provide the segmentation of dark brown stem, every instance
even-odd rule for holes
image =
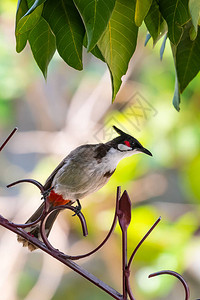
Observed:
[[[136,247],[133,252],[130,258],[126,269],[125,276],[126,283],[128,294],[131,300],[135,300],[135,299],[132,292],[130,285],[130,270],[131,264],[135,255],[142,244],[153,230],[161,220],[161,217],[159,217],[155,223],[152,226],[149,230],[141,240]]]
[[[18,129],[16,126],[7,138],[0,147],[0,152],[2,150],[11,138]]]
[[[185,291],[185,300],[189,300],[190,292],[189,288],[186,282],[182,276],[176,272],[169,270],[164,270],[157,272],[153,273],[148,276],[150,278],[161,275],[163,275],[167,274],[175,277],[179,279],[184,287]]]
[[[120,227],[122,232],[122,274],[123,282],[122,280],[123,286],[123,299],[126,300],[127,300],[127,290],[126,278],[127,258],[127,230],[131,220],[131,202],[129,198],[128,194],[125,190],[119,201],[119,205],[117,213]]]
[[[126,271],[126,275],[125,273],[126,277],[126,285],[128,294],[130,298],[130,300],[135,300],[134,295],[133,297],[132,289],[131,289],[129,277],[130,277],[130,271],[129,273],[127,269]]]
[[[40,190],[43,195],[45,191],[43,185],[39,182],[33,179],[21,179],[23,180],[19,180],[12,183],[8,185],[7,184],[7,188],[9,188],[20,183],[24,183],[25,182],[30,183],[36,186],[40,189]]]
[[[114,230],[116,225],[117,219],[117,214],[119,202],[120,197],[121,193],[121,187],[117,187],[117,191],[116,202],[115,212],[113,222],[109,231],[106,237],[105,238],[96,248],[89,252],[85,254],[81,255],[74,256],[70,256],[68,257],[72,260],[76,260],[84,258],[89,256],[93,254],[99,250],[99,249],[103,247],[103,245],[107,242]]]
[[[72,260],[64,258],[58,250],[54,251],[51,250],[47,248],[45,244],[41,242],[36,238],[29,235],[25,231],[15,227],[11,222],[4,218],[0,215],[0,225],[23,237],[32,243],[43,251],[47,253],[70,268],[85,278],[110,295],[115,299],[119,300],[123,300],[123,296],[118,292],[114,289],[106,284],[102,281],[74,262]]]
[[[58,206],[45,213],[43,218],[42,218],[40,227],[40,231],[43,241],[47,247],[48,248],[53,251],[59,251],[53,247],[49,241],[46,235],[45,230],[45,225],[48,218],[51,214],[55,211],[61,210],[68,209],[74,212],[76,212],[76,208],[69,205],[61,205],[63,206]],[[88,232],[86,222],[84,217],[82,213],[80,211],[80,213],[76,215],[78,216],[82,226],[83,236],[87,236],[88,234]],[[71,258],[71,257],[65,254],[61,255],[64,256],[66,258]]]
[[[161,220],[161,218],[160,216],[157,220],[152,226],[149,230],[141,240],[136,247],[133,252],[129,260],[128,264],[127,269],[130,270],[130,267],[134,257],[135,257],[135,255],[142,244],[153,230]]]
[[[125,272],[126,274],[127,262],[127,230],[123,231],[122,232],[122,264],[123,280],[123,299],[126,300],[127,300],[127,291],[126,280],[126,276]]]

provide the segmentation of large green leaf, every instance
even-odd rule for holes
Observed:
[[[16,50],[18,53],[22,51],[26,45],[28,36],[27,32],[23,33],[22,34],[16,31],[17,25],[19,21],[24,15],[27,12],[28,8],[26,0],[19,0],[18,2],[16,16],[15,34],[16,40]]]
[[[19,21],[24,15],[27,11],[28,10],[27,1],[25,0],[18,0],[16,14],[16,20],[15,24],[17,27],[17,24]]]
[[[46,21],[41,17],[40,21],[37,24],[30,32],[28,38],[31,48],[34,57],[45,78],[46,78],[47,74],[47,70],[49,63],[51,60],[55,52],[56,48],[56,46],[55,37],[50,28],[50,27]]]
[[[163,58],[164,53],[167,39],[167,34],[164,35],[166,36],[164,36],[162,44],[160,50],[160,60],[164,59]]]
[[[181,94],[183,91],[189,83],[198,73],[200,69],[200,32],[198,32],[198,34],[195,40],[193,42],[190,38],[190,30],[192,25],[191,24],[187,24],[186,29],[185,27],[184,33],[180,42],[177,47],[176,52],[176,57],[175,61],[180,90]]]
[[[28,15],[32,13],[35,9],[46,1],[47,0],[35,0],[35,1],[28,11],[27,11],[26,15]]]
[[[153,0],[136,0],[135,15],[135,22],[138,27],[140,27],[150,8]]]
[[[104,62],[105,62],[105,60],[100,50],[97,45],[90,51],[95,57],[96,57]],[[87,43],[88,45],[87,39],[87,35],[86,32],[83,40],[83,45],[86,49],[87,47]]]
[[[192,23],[193,23],[196,33],[197,33],[198,29],[198,23],[200,16],[200,1],[198,0],[189,0],[189,8],[192,19]]]
[[[103,35],[97,44],[109,68],[111,74],[112,84],[112,99],[114,100],[117,93],[122,83],[121,78],[127,71],[129,61],[133,54],[135,50],[137,40],[138,28],[135,23],[133,17],[135,13],[135,1],[125,0],[117,0],[111,18],[105,31]]]
[[[74,2],[83,20],[86,29],[88,40],[87,50],[90,51],[92,50],[102,35],[105,30],[115,5],[115,0],[106,0],[108,1],[102,0],[74,0]]]
[[[52,0],[48,0],[44,5],[43,15],[49,24],[56,37],[56,44],[58,52],[65,62],[72,67],[81,71],[83,67],[82,64],[82,48],[83,40],[85,32],[84,25],[78,12],[72,0],[58,0],[56,1]]]
[[[28,5],[28,9],[29,9],[34,5],[35,1],[36,0],[26,0]]]
[[[173,101],[172,101],[174,106],[178,112],[179,110],[180,112],[180,94],[178,81],[177,74],[175,74],[175,85],[174,92]]]
[[[151,34],[148,32],[147,32],[145,40],[144,46],[146,46],[151,38]]]
[[[26,32],[30,30],[36,25],[39,20],[40,19],[43,8],[43,4],[39,6],[32,12],[32,13],[28,15],[24,15],[17,23],[16,30],[16,34],[21,34]]]
[[[151,36],[152,36],[154,45],[156,44],[156,43],[162,36],[166,31],[166,25],[165,21],[162,16],[160,12],[159,7],[156,0],[153,0],[152,4],[144,20],[145,22],[145,24]]]
[[[180,96],[180,92],[178,79],[176,69],[176,56],[177,46],[175,46],[172,42],[171,44],[172,54],[173,56],[175,68],[175,86],[174,91],[173,100],[172,102],[174,106],[177,111],[180,111],[180,103],[181,101]]]
[[[168,36],[171,42],[176,45],[178,44],[180,40],[183,33],[183,26],[190,18],[189,12],[188,9],[188,0],[160,0],[159,3],[160,10],[168,25]]]

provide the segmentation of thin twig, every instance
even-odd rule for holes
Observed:
[[[19,128],[15,127],[7,138],[0,147],[0,152],[2,150],[11,138],[18,129]]]

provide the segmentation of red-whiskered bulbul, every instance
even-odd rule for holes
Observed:
[[[103,187],[108,181],[114,172],[120,160],[133,154],[142,153],[152,156],[151,152],[142,146],[138,140],[114,126],[113,127],[119,136],[106,143],[92,144],[81,145],[69,153],[69,155],[64,158],[47,179],[45,183],[44,188],[48,195],[47,200],[52,208],[59,205],[71,204],[77,201],[78,204],[77,209],[77,213],[80,211],[81,207],[79,200],[96,191]],[[45,228],[46,234],[48,236],[59,211],[54,211],[47,220]],[[40,223],[31,227],[24,229],[29,232],[29,234],[41,239],[39,225],[40,227]],[[26,223],[35,221],[41,214],[44,208],[44,202],[29,219]],[[18,235],[18,241],[23,243],[23,246],[28,246],[29,250],[33,251],[36,247],[25,239]]]

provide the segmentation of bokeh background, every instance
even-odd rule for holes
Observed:
[[[115,102],[111,104],[111,85],[108,70],[103,63],[84,52],[84,71],[80,72],[68,67],[56,54],[49,67],[48,78],[46,83],[27,46],[21,54],[15,54],[14,30],[16,1],[0,1],[0,140],[3,141],[16,125],[19,129],[0,156],[0,212],[4,217],[19,223],[24,222],[41,203],[41,196],[36,188],[29,184],[22,184],[6,190],[6,185],[19,179],[32,178],[43,183],[55,166],[75,147],[84,143],[95,143],[108,140],[116,136],[111,127],[115,125],[133,135],[153,153],[153,158],[141,154],[123,160],[107,185],[99,191],[82,201],[83,211],[87,220],[90,235],[86,238],[82,238],[80,224],[69,212],[63,212],[59,217],[50,236],[50,240],[56,247],[69,254],[79,254],[87,252],[99,244],[111,226],[114,210],[117,185],[127,190],[132,201],[132,222],[128,231],[128,249],[129,255],[143,236],[160,215],[162,220],[137,253],[133,263],[131,279],[134,295],[137,300],[171,300],[184,299],[184,290],[177,280],[164,275],[157,278],[148,279],[148,274],[164,269],[169,269],[181,273],[187,281],[191,290],[191,299],[200,298],[200,238],[199,234],[200,214],[199,202],[200,198],[200,138],[200,75],[196,77],[182,96],[181,111],[177,112],[172,105],[174,85],[174,67],[169,43],[167,43],[163,61],[158,58],[161,41],[152,50],[152,41],[144,48],[145,30],[140,31],[137,49],[130,63],[128,73],[123,79],[123,84]],[[0,292],[3,300],[62,300],[66,299],[85,300],[111,299],[109,296],[52,258],[38,250],[32,253],[21,247],[13,233],[0,227]],[[121,292],[121,234],[118,226],[107,244],[93,256],[78,263]]]

